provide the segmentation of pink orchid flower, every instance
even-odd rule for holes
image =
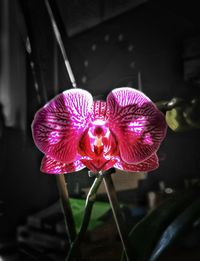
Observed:
[[[45,155],[41,164],[41,171],[50,174],[60,174],[78,171],[86,167],[93,172],[105,171],[112,167],[122,170],[134,172],[155,170],[158,166],[158,159],[156,153],[160,145],[166,134],[166,125],[164,115],[160,112],[149,98],[141,92],[132,88],[125,87],[115,89],[109,93],[106,101],[93,101],[92,95],[87,91],[80,89],[71,89],[63,92],[50,101],[36,113],[32,126],[33,137],[36,145]]]

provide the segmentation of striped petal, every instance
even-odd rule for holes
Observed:
[[[107,96],[107,102],[109,113],[109,126],[115,135],[118,141],[120,153],[122,160],[128,164],[139,163],[150,157],[159,147],[166,134],[166,124],[165,119],[162,113],[160,112],[149,98],[141,92],[131,88],[126,87],[122,88],[115,89]]]
[[[60,174],[69,173],[82,170],[84,167],[85,169],[85,165],[78,160],[75,161],[71,163],[67,164],[60,162],[57,161],[53,159],[48,156],[44,156],[41,163],[41,169],[40,167],[41,172],[43,172],[49,174]]]
[[[87,127],[89,122],[89,112],[91,109],[93,101],[92,97],[90,93],[81,89],[72,89],[64,92],[57,96],[49,102],[42,108],[37,112],[33,121],[32,126],[32,131],[34,140],[37,147],[44,153],[49,156],[53,159],[60,162],[66,163],[70,163],[74,161],[76,157],[77,153],[78,143],[81,135]]]
[[[98,101],[94,101],[93,106],[93,108],[91,116],[92,121],[100,120],[98,121],[102,122],[105,122],[107,120],[108,116],[108,112],[107,103],[105,101],[97,100]]]
[[[159,165],[158,160],[158,158],[156,154],[151,155],[149,158],[142,162],[137,164],[128,164],[120,160],[116,163],[115,163],[114,167],[118,169],[130,172],[148,172],[157,169]]]

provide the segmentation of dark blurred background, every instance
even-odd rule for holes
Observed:
[[[105,97],[115,87],[129,86],[137,89],[139,81],[142,86],[142,91],[155,102],[180,97],[184,99],[199,97],[200,79],[200,18],[197,6],[197,1],[147,0],[103,0],[55,0],[50,2],[55,14],[66,50],[78,87],[88,90],[95,97]],[[36,111],[56,94],[72,87],[66,71],[62,56],[53,33],[48,13],[44,1],[38,0],[0,0],[0,151],[0,242],[9,242],[15,237],[17,227],[25,222],[28,216],[51,205],[58,200],[58,195],[55,177],[40,173],[39,169],[42,156],[33,143],[30,126]],[[145,201],[149,192],[169,188],[173,191],[182,188],[199,179],[200,163],[200,155],[199,150],[200,142],[198,129],[194,128],[190,130],[176,133],[169,129],[166,138],[159,151],[160,167],[155,171],[143,176],[140,181],[135,182],[133,177],[125,178],[129,174],[124,173],[124,187],[122,178],[116,178],[115,183],[122,201],[133,201],[139,204],[149,204]],[[81,172],[67,175],[67,179],[70,195],[78,198],[92,183],[85,170]]]

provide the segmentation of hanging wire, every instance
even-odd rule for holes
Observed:
[[[69,60],[66,53],[64,45],[62,40],[61,35],[56,22],[55,18],[48,0],[45,0],[45,4],[50,18],[51,23],[56,40],[60,48],[60,50],[62,54],[64,61],[66,69],[70,79],[71,85],[72,83],[73,88],[77,88],[77,84],[71,67]]]

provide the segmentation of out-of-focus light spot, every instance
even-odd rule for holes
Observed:
[[[195,227],[200,226],[200,218],[194,222],[193,227]]]
[[[30,41],[28,37],[26,39],[26,49],[29,54],[30,54],[32,50],[31,49]]]
[[[133,70],[135,67],[135,62],[133,60],[130,64],[130,66]]]
[[[34,68],[34,64],[31,60],[30,64],[31,68]]]
[[[86,83],[87,81],[87,77],[85,76],[83,76],[81,80],[83,82],[81,83]]]
[[[121,42],[122,40],[123,42],[124,36],[123,34],[119,34],[118,36],[118,40]]]
[[[165,193],[167,194],[171,194],[175,191],[173,189],[168,187],[168,188],[165,189]]]
[[[34,84],[36,85],[34,85],[36,90],[38,91],[39,89],[39,87],[37,83]]]
[[[150,209],[154,208],[156,205],[156,201],[157,197],[156,199],[156,193],[152,191],[151,190],[148,194],[148,204]]]
[[[175,101],[172,101],[168,102],[168,104],[169,108],[171,106],[173,106],[174,102]]]
[[[84,66],[87,67],[88,67],[89,63],[88,60],[85,60],[84,62]]]
[[[91,48],[93,50],[91,51],[96,51],[97,46],[95,45],[97,44],[93,44]]]
[[[131,52],[132,52],[134,47],[131,43],[128,47],[128,51]]]
[[[165,188],[165,184],[164,181],[160,181],[159,183],[159,187],[161,192],[164,192]]]
[[[110,38],[109,34],[106,34],[104,38],[105,42],[107,42],[111,39]]]

